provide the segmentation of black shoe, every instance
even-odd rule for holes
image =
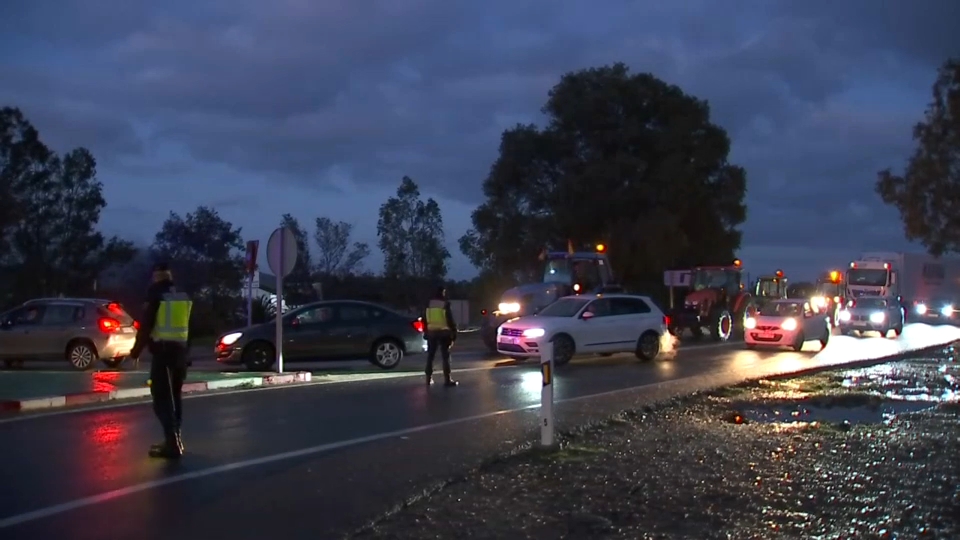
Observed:
[[[179,450],[181,454],[185,452],[185,448],[182,441],[181,431],[177,430],[175,437]],[[158,443],[151,445],[151,452],[161,452],[167,445],[167,443]]]
[[[426,378],[426,385],[428,386],[432,386],[434,383],[434,379],[433,381],[432,375],[427,375]]]
[[[168,459],[179,459],[183,453],[179,446],[176,442],[171,441],[170,443],[164,443],[160,445],[155,445],[150,448],[149,456],[153,458]]]
[[[448,387],[455,387],[459,385],[458,381],[450,379],[445,380],[445,386]]]

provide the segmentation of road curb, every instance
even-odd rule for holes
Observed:
[[[150,387],[125,388],[111,391],[80,393],[19,400],[10,400],[0,401],[0,411],[8,412],[31,411],[97,403],[111,401],[146,398],[150,396]],[[253,387],[302,383],[312,381],[312,375],[309,371],[296,373],[249,377],[243,377],[212,381],[184,383],[182,393],[196,393],[249,386]]]

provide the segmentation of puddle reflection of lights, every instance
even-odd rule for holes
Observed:
[[[524,394],[531,395],[535,395],[539,396],[543,386],[543,379],[540,370],[534,371],[527,371],[521,374],[520,387]]]
[[[92,380],[92,391],[97,392],[110,392],[117,389],[116,383],[120,380],[120,372],[94,372]]]

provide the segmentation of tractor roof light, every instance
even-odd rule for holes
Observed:
[[[742,263],[740,259],[734,259],[733,262],[733,266],[738,268],[742,266]]]
[[[597,252],[600,253],[604,253],[606,249],[606,246],[602,243],[597,243],[595,247]]]
[[[778,269],[776,272],[776,276],[777,278],[781,278],[784,276],[784,272],[783,271]]]
[[[830,272],[829,276],[831,281],[834,282],[838,282],[840,278],[840,273],[835,270]]]

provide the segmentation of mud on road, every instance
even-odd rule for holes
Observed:
[[[802,378],[757,382],[678,400],[655,409],[626,413],[603,424],[564,437],[562,450],[549,453],[530,451],[496,461],[451,482],[435,493],[412,503],[353,536],[357,538],[408,539],[444,538],[535,539],[554,538],[725,538],[960,538],[960,370],[949,347],[940,357],[891,363],[865,369],[829,372]]]

